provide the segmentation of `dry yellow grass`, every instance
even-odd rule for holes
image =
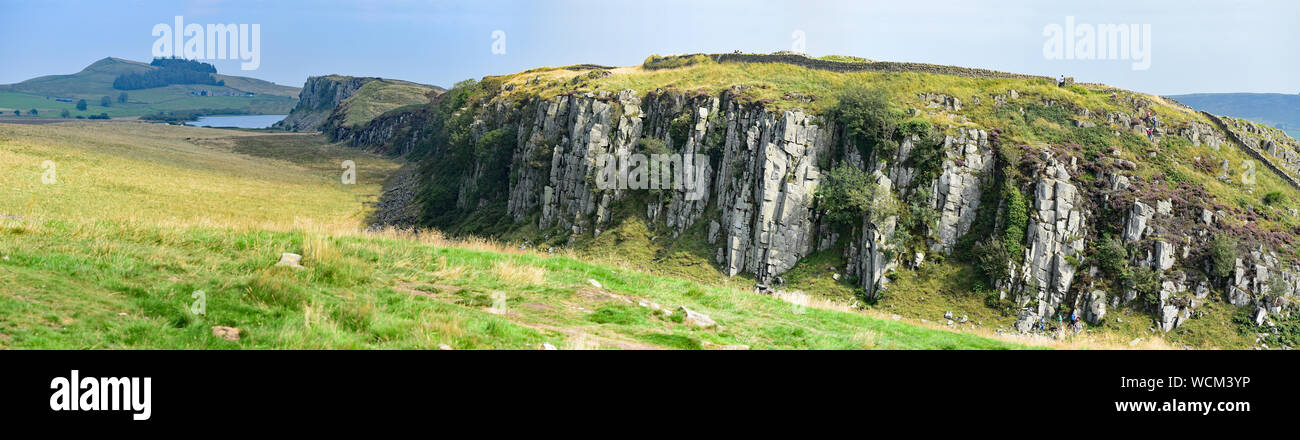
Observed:
[[[509,283],[521,285],[539,285],[544,283],[545,279],[545,269],[540,267],[523,265],[508,261],[497,262],[494,266],[496,274],[500,279]]]
[[[875,348],[878,335],[875,331],[865,331],[857,333],[853,336],[853,341],[858,344],[859,344],[861,349],[868,350]]]
[[[80,122],[42,125],[0,124],[0,188],[0,213],[35,219],[88,219],[229,228],[274,229],[305,225],[329,228],[361,228],[367,212],[365,203],[376,199],[382,187],[374,181],[345,185],[340,180],[341,171],[308,172],[290,161],[234,153],[224,145],[251,134],[235,131],[127,122],[99,123]],[[357,151],[358,173],[383,173],[397,164]],[[306,142],[297,149],[342,148]]]

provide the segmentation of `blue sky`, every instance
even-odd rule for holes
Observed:
[[[238,60],[210,60],[223,73],[250,76],[297,86],[308,76],[332,73],[388,77],[446,86],[460,80],[513,72],[539,66],[590,63],[610,65],[637,65],[649,54],[744,51],[765,53],[793,48],[797,30],[809,55],[846,54],[880,60],[930,62],[1054,76],[1061,74],[1150,93],[1235,92],[1300,93],[1300,2],[1289,0],[1208,1],[1106,0],[1074,1],[898,1],[653,0],[553,1],[248,1],[214,0],[126,1],[0,0],[0,85],[47,74],[72,73],[105,55],[147,61],[156,38],[150,34],[155,24],[171,24],[178,14],[189,24],[261,24],[261,62],[258,70],[240,71]],[[1043,55],[1045,26],[1065,24],[1068,16],[1079,24],[1150,24],[1150,68],[1134,71],[1131,60],[1049,59]],[[505,54],[492,53],[495,30],[505,31]]]

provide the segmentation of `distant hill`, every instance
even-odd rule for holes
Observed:
[[[113,81],[122,75],[146,73],[159,68],[147,63],[111,57],[98,60],[75,74],[42,76],[14,84],[0,85],[0,112],[9,113],[16,109],[26,114],[32,109],[38,109],[38,117],[58,117],[63,110],[68,110],[71,116],[86,116],[106,113],[113,117],[131,117],[164,112],[185,113],[189,112],[212,113],[285,114],[295,105],[299,88],[281,85],[253,78],[216,74],[212,76],[225,85],[179,84],[136,90],[121,90],[113,88]],[[88,105],[85,111],[76,110],[76,101],[85,99]],[[111,101],[108,107],[101,106],[101,101],[107,95]],[[127,102],[119,102],[119,95],[127,93]]]
[[[308,78],[300,95],[298,104],[284,121],[277,123],[277,127],[293,131],[313,131],[323,129],[328,132],[337,127],[358,127],[391,110],[409,106],[422,106],[429,103],[432,97],[445,90],[440,87],[399,80],[373,77],[357,77],[338,75],[328,75]]]
[[[1282,129],[1294,138],[1300,138],[1300,94],[1252,93],[1202,93],[1199,94],[1173,95],[1169,97],[1197,109],[1217,114],[1242,118]]]

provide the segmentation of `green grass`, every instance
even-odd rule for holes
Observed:
[[[126,103],[117,103],[117,97],[121,90],[108,95],[86,97],[87,110],[76,110],[76,102],[61,102],[54,99],[64,95],[52,95],[46,96],[0,90],[0,112],[9,117],[15,109],[22,111],[25,118],[30,109],[38,109],[38,117],[49,118],[59,118],[63,110],[69,111],[70,117],[98,115],[103,112],[114,118],[135,117],[162,112],[174,112],[209,110],[237,111],[252,114],[287,114],[296,103],[295,99],[281,96],[259,95],[251,97],[239,96],[194,96],[189,93],[193,90],[212,90],[214,89],[191,85],[174,85],[159,88],[127,91],[130,100]],[[102,96],[110,96],[112,102],[108,108],[100,105]]]
[[[1244,334],[1241,329],[1233,320],[1233,316],[1244,311],[1221,301],[1207,301],[1202,307],[1197,309],[1198,313],[1205,314],[1183,324],[1177,329],[1166,334],[1164,338],[1173,343],[1196,347],[1217,347],[1227,349],[1233,349],[1246,350],[1254,347],[1254,334]]]
[[[602,346],[623,348],[680,347],[681,338],[762,348],[864,348],[859,341],[869,334],[875,348],[1011,348],[1011,344],[970,335],[934,330],[847,313],[810,309],[800,312],[783,301],[749,293],[707,287],[562,257],[520,255],[422,244],[417,241],[360,235],[328,237],[307,232],[229,231],[204,228],[165,228],[109,222],[23,222],[4,220],[0,285],[10,294],[0,299],[3,344],[12,348],[432,348],[444,343],[459,348],[531,348],[542,341],[565,347],[584,337]],[[670,319],[657,317],[646,308],[594,293],[586,280],[598,279],[618,298],[642,298],[673,306],[683,304],[711,315],[722,327],[715,330],[694,330]],[[545,269],[545,283],[524,287],[503,280],[495,268],[501,262]],[[305,269],[297,270],[272,266],[281,251],[303,252]],[[242,338],[235,343],[210,336],[214,324],[239,328]],[[207,299],[205,315],[190,313],[196,291],[204,291]],[[489,312],[495,292],[504,292],[507,313],[500,315]],[[417,282],[442,286],[438,293],[411,293]]]
[[[148,64],[106,57],[75,74],[44,76],[15,84],[0,86],[0,112],[9,117],[15,108],[25,113],[34,108],[38,110],[38,117],[58,118],[63,110],[68,110],[72,117],[96,115],[105,113],[114,118],[131,117],[170,111],[235,110],[253,114],[286,114],[296,104],[298,88],[280,85],[252,78],[218,75],[218,79],[226,81],[226,86],[204,85],[174,85],[156,88],[135,90],[116,90],[111,85],[119,74],[145,71],[150,68]],[[190,93],[202,89],[216,94],[234,92],[241,95],[245,92],[254,92],[256,96],[195,96]],[[78,111],[75,107],[77,99],[85,99],[89,107],[84,111]],[[109,107],[100,107],[101,99],[106,95],[113,101]],[[124,92],[128,94],[128,103],[117,103],[117,97]],[[55,98],[71,98],[73,102],[58,102]]]
[[[451,241],[436,233],[361,232],[364,204],[372,200],[384,175],[398,165],[384,159],[323,144],[317,136],[256,135],[235,131],[125,123],[77,123],[34,126],[0,125],[0,184],[7,189],[0,197],[0,311],[0,348],[435,348],[440,347],[530,349],[547,342],[562,348],[697,348],[742,344],[757,349],[860,348],[979,349],[1020,348],[1019,344],[838,311],[802,307],[732,287],[662,276],[612,262],[587,261],[572,253],[538,254],[479,240]],[[670,311],[682,305],[711,316],[720,326],[710,329],[688,328],[679,315],[652,311],[650,302]],[[355,156],[359,171],[358,185],[340,185],[334,161]],[[48,159],[58,163],[58,183],[42,185],[40,163]],[[273,265],[284,251],[304,255],[302,270]],[[231,342],[212,335],[212,326],[236,327],[241,338]],[[203,313],[193,313],[199,297],[205,298]]]
[[[991,308],[986,303],[987,296],[992,292],[981,287],[982,283],[973,283],[980,275],[969,265],[946,261],[942,263],[926,262],[916,271],[902,269],[887,286],[884,297],[874,306],[880,310],[946,324],[945,313],[952,312],[955,317],[967,316],[968,322],[963,325],[989,329],[1010,330],[1015,320],[1014,312],[1003,308]]]
[[[357,92],[344,101],[345,117],[344,124],[348,126],[359,126],[390,110],[406,106],[424,104],[429,102],[427,95],[434,88],[413,83],[389,80],[379,80],[370,82],[361,87]]]

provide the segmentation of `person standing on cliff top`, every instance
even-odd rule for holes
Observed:
[[[1059,79],[1058,80],[1058,87],[1064,87],[1065,83],[1065,79],[1063,75],[1060,75]]]

